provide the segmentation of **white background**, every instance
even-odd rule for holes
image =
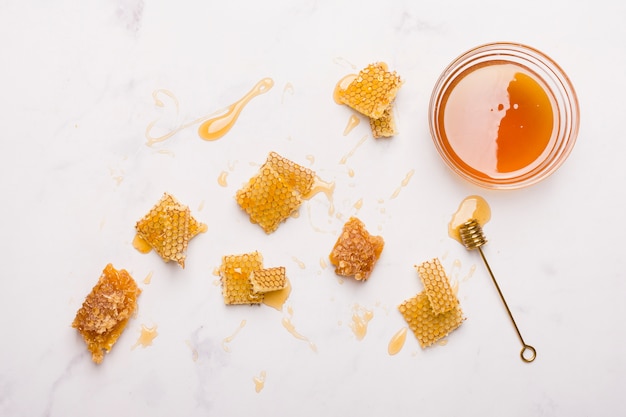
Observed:
[[[91,2],[1,1],[0,6],[0,196],[2,271],[0,275],[0,416],[196,416],[275,415],[279,416],[416,415],[598,416],[624,415],[623,392],[626,385],[625,334],[624,184],[626,180],[623,100],[626,95],[626,3],[617,1],[430,1],[306,1],[224,2],[106,0]],[[581,108],[581,126],[576,146],[566,163],[550,178],[527,189],[503,192],[480,189],[456,177],[441,161],[430,139],[427,118],[428,99],[439,74],[452,59],[474,46],[493,41],[518,41],[545,52],[564,68],[576,88]],[[336,183],[331,203],[321,193],[303,204],[299,213],[268,237],[238,208],[232,196],[254,174],[271,149],[315,171],[322,179]],[[467,321],[442,344],[423,350],[411,334],[399,354],[390,357],[386,344],[405,324],[396,306],[422,289],[413,265],[438,256],[459,288],[459,296]],[[108,262],[131,272],[142,289],[138,313],[101,365],[94,365],[79,334],[70,326],[78,308]],[[374,61],[384,61],[405,80],[396,100],[399,134],[391,140],[373,140],[365,120],[347,135],[342,134],[352,111],[332,101],[335,82]],[[224,254],[261,251],[267,266],[284,265],[294,288],[282,312],[265,306],[224,306],[214,272]],[[185,270],[132,248],[135,224],[166,191],[176,195],[209,230],[191,241]],[[493,218],[484,228],[489,241],[484,250],[527,342],[537,347],[537,359],[530,365],[519,360],[519,342],[479,256],[447,237],[447,222],[463,198],[476,193],[491,204]],[[325,261],[345,220],[355,214],[387,243],[374,273],[365,284],[337,278]],[[235,103],[264,76],[274,79],[274,88],[249,102],[229,134],[211,143],[198,138],[195,125],[152,147],[146,145],[146,127],[156,119],[162,132]],[[354,313],[372,312],[366,336],[359,341],[350,327]],[[159,334],[151,346],[134,348],[142,326],[157,326]],[[158,108],[151,94],[160,88],[170,91],[180,104],[178,116],[171,99]],[[290,334],[280,322],[288,319],[317,349]],[[264,387],[257,394],[253,379],[266,372]],[[224,350],[223,340],[233,334],[245,319],[245,324]],[[222,171],[227,173],[226,187],[217,183]]]

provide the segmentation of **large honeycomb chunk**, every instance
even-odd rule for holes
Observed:
[[[77,329],[85,341],[95,363],[102,363],[105,353],[109,352],[125,328],[129,319],[137,309],[137,299],[141,292],[134,280],[126,270],[117,270],[109,263],[105,268],[97,283],[86,297],[71,326]]]
[[[136,225],[137,235],[158,253],[165,262],[174,261],[184,268],[188,244],[191,238],[206,230],[206,225],[200,223],[191,215],[189,207],[179,203],[171,194],[165,193],[160,200]]]
[[[444,313],[455,308],[459,302],[450,284],[449,279],[439,259],[435,258],[416,266],[416,269],[425,288],[424,293],[428,296],[432,310],[436,314]]]
[[[283,289],[287,286],[287,281],[285,271],[285,267],[271,267],[273,268],[268,268],[252,271],[249,278],[252,285],[253,292],[256,294],[261,293],[266,293]]]
[[[423,292],[403,302],[398,308],[423,349],[429,346],[446,336],[461,325],[464,319],[463,314],[458,304],[450,310],[436,315],[433,310],[428,296]]]
[[[370,235],[362,221],[355,217],[352,217],[344,224],[342,232],[335,244],[329,256],[330,261],[335,267],[336,274],[343,276],[352,276],[357,280],[367,280],[382,252],[384,245],[384,239],[380,236],[374,236]]]
[[[360,71],[359,73],[345,89],[340,90],[337,94],[339,101],[351,107],[357,111],[373,119],[377,119],[383,116],[384,111],[389,108],[394,100],[399,89],[403,82],[399,76],[395,72],[389,72],[386,64],[378,62],[369,65]]]
[[[249,216],[252,223],[259,224],[266,233],[272,233],[283,222],[299,209],[303,199],[312,191],[315,180],[315,173],[311,170],[301,166],[281,156],[275,152],[271,152],[257,174],[249,180],[243,188],[237,191],[236,196],[237,203]]]
[[[253,252],[239,255],[229,255],[223,256],[221,265],[219,271],[221,279],[222,288],[222,292],[225,304],[229,305],[238,304],[260,304],[263,300],[263,293],[254,293],[252,284],[250,280],[250,275],[255,271],[263,269],[263,260],[260,252]]]

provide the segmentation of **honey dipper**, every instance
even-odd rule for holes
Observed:
[[[496,288],[516,331],[522,345],[522,349],[520,353],[521,358],[524,362],[531,363],[536,357],[536,349],[530,345],[526,344],[519,330],[512,314],[503,295],[491,269],[481,248],[487,241],[480,225],[476,219],[470,219],[461,225],[459,229],[462,244],[469,250],[477,249],[479,252]]]

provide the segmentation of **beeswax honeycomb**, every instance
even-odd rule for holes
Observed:
[[[219,271],[221,279],[222,289],[222,293],[225,304],[229,305],[238,304],[260,304],[263,300],[263,293],[254,294],[250,276],[252,272],[263,269],[263,263],[261,254],[257,252],[253,252],[239,255],[228,255],[223,257]]]
[[[303,167],[275,153],[271,152],[257,174],[251,178],[243,188],[237,191],[236,196],[237,203],[249,216],[252,223],[259,224],[268,235],[277,229],[279,225],[293,214],[301,205],[303,199],[311,192],[315,178],[315,173],[311,170]]]
[[[98,364],[102,362],[105,354],[109,352],[125,328],[129,319],[137,309],[137,299],[141,292],[134,280],[126,270],[117,270],[109,263],[104,269],[97,283],[86,297],[81,307],[77,312],[71,327],[76,328],[83,338],[92,357],[93,362]]]
[[[458,304],[450,310],[439,314],[435,314],[431,306],[428,296],[423,292],[414,297],[404,301],[398,308],[401,313],[420,344],[422,348],[428,347],[442,338],[446,336],[461,325],[464,319],[463,314]]]
[[[159,201],[136,225],[137,234],[151,246],[161,257],[166,262],[175,261],[184,268],[186,256],[186,252],[190,239],[206,229],[205,225],[193,218],[188,207],[180,203],[171,194],[165,193]]]
[[[383,237],[370,235],[366,229],[364,224],[356,217],[352,217],[344,224],[342,232],[335,244],[329,256],[330,261],[335,267],[335,273],[342,276],[352,276],[357,280],[367,280],[382,252],[384,245]]]
[[[450,284],[449,279],[438,258],[434,258],[415,267],[425,288],[424,293],[428,296],[432,310],[436,314],[444,313],[455,308],[458,304],[458,300]]]
[[[371,131],[374,138],[391,137],[397,134],[396,126],[391,106],[384,111],[382,116],[378,119],[370,118],[369,119]]]
[[[338,91],[337,97],[340,102],[369,117],[375,119],[382,117],[386,109],[390,107],[395,98],[398,91],[403,82],[399,76],[395,72],[389,72],[385,63],[373,63],[362,69],[351,83],[344,89]]]
[[[268,268],[252,271],[250,275],[250,280],[252,287],[254,293],[266,293],[283,289],[286,285],[285,267],[271,267],[273,268]]]

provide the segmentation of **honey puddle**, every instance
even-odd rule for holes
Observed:
[[[403,347],[406,340],[407,331],[407,327],[404,327],[398,331],[394,334],[389,342],[388,347],[388,354],[393,356],[400,352]]]
[[[283,327],[291,334],[297,339],[307,342],[310,348],[315,352],[317,352],[317,348],[315,344],[311,342],[308,338],[297,332],[291,320],[293,316],[293,309],[290,305],[288,308],[288,317],[283,317],[282,322]]]
[[[220,186],[225,187],[227,186],[227,180],[228,172],[224,171],[222,171],[219,176],[217,181]]]
[[[368,325],[374,315],[372,311],[359,306],[355,305],[353,309],[352,322],[350,323],[350,327],[358,340],[362,340],[365,336],[367,332]]]
[[[453,216],[448,226],[448,230],[449,236],[462,243],[459,230],[462,225],[469,220],[474,219],[482,226],[490,220],[491,214],[490,208],[488,204],[482,197],[475,195],[466,198],[460,203],[459,207]]]
[[[363,200],[362,198],[358,200],[357,201],[353,206],[356,210],[358,210],[362,208],[363,204]]]
[[[391,196],[390,199],[392,199],[396,198],[399,194],[402,188],[407,186],[414,173],[413,169],[406,174],[405,178],[401,181],[401,186],[397,188]]]
[[[137,234],[136,234],[134,238],[132,243],[134,248],[140,252],[141,253],[149,253],[152,249],[148,242],[146,241],[141,237]]]
[[[151,346],[154,339],[158,336],[157,327],[156,325],[152,327],[148,327],[142,324],[141,333],[136,343],[132,346],[132,350],[133,349],[140,345],[144,348]]]
[[[277,310],[280,311],[282,310],[284,304],[288,298],[290,294],[292,288],[289,280],[287,278],[285,288],[276,291],[272,291],[264,294],[263,304],[264,304]]]
[[[360,124],[360,119],[357,115],[353,114],[352,114],[349,119],[347,124],[343,132],[343,136],[347,136],[354,128]]]
[[[326,269],[328,265],[325,258],[320,258],[320,266],[322,269]]]
[[[265,78],[260,81],[246,94],[242,98],[223,109],[206,116],[201,117],[186,123],[181,124],[177,127],[160,136],[152,136],[151,131],[158,122],[158,119],[149,123],[146,129],[145,134],[148,146],[167,140],[181,131],[199,123],[198,134],[202,139],[209,141],[217,140],[226,134],[233,126],[245,106],[255,97],[265,93],[273,87],[274,83],[271,78]],[[163,103],[158,97],[159,94],[165,94],[174,101],[177,115],[179,114],[179,103],[175,96],[168,90],[160,89],[154,91],[152,95],[155,103],[159,107],[164,107]]]
[[[266,373],[265,371],[261,371],[259,375],[252,378],[255,385],[255,390],[258,394],[264,387],[266,377]]]
[[[245,319],[240,322],[240,324],[234,332],[234,333],[227,337],[223,339],[222,344],[224,351],[229,352],[230,352],[230,347],[229,349],[228,343],[232,342],[241,330],[246,324],[246,320]]]
[[[143,283],[146,284],[150,284],[153,274],[153,272],[152,271],[147,274],[148,275],[144,278]]]
[[[367,140],[368,136],[369,135],[364,135],[357,143],[347,154],[342,157],[339,163],[340,164],[344,165],[351,156],[353,156],[357,149]]]
[[[325,194],[329,202],[329,215],[333,215],[335,211],[334,205],[333,194],[335,186],[335,182],[326,182],[315,176],[311,191],[307,194],[302,197],[304,199],[311,199],[315,195],[321,192]]]

